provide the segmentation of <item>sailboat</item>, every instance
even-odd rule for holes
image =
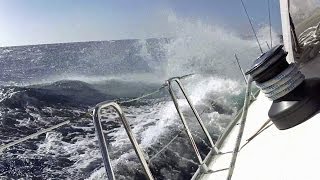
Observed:
[[[319,96],[320,88],[320,59],[319,55],[320,25],[320,12],[316,11],[303,21],[295,23],[291,16],[289,0],[280,0],[283,43],[270,48],[254,61],[252,67],[243,74],[248,74],[244,105],[215,143],[206,126],[203,122],[197,110],[188,96],[185,92],[185,88],[180,80],[193,74],[180,77],[173,77],[167,80],[165,84],[155,92],[158,92],[164,88],[168,89],[175,108],[181,121],[196,158],[198,168],[191,179],[207,180],[212,179],[292,179],[320,179],[317,170],[317,163],[320,159],[318,152],[320,148],[316,141],[316,137],[319,136],[318,126],[320,125],[319,117],[320,100]],[[116,180],[108,150],[108,144],[101,120],[104,108],[113,108],[119,116],[142,167],[146,178],[151,180],[155,179],[150,167],[150,161],[136,139],[119,101],[106,101],[98,104],[89,111],[92,115],[106,173],[109,180]],[[179,105],[179,101],[171,86],[176,83],[193,114],[208,140],[211,149],[204,159],[200,153],[185,117]],[[11,147],[70,123],[71,119],[63,122],[7,144],[0,146],[0,153]],[[121,102],[129,103],[153,94],[154,92],[129,100]],[[261,90],[253,93],[251,87],[255,84]],[[167,148],[167,143],[157,154]]]
[[[170,93],[196,155],[199,161],[199,167],[192,178],[201,180],[218,179],[267,179],[319,179],[317,163],[320,159],[318,152],[320,148],[315,138],[319,136],[320,116],[319,112],[320,106],[320,79],[320,64],[319,49],[320,32],[319,23],[320,19],[319,12],[297,25],[294,24],[290,13],[289,0],[280,0],[281,16],[284,45],[275,46],[255,60],[251,68],[245,73],[249,76],[244,105],[242,109],[214,145],[196,110],[186,95],[178,77],[172,78],[167,81]],[[212,147],[210,152],[205,159],[202,159],[195,144],[184,117],[179,108],[175,95],[170,89],[170,84],[177,82],[204,132],[207,136]],[[154,179],[142,152],[130,129],[120,106],[114,103],[104,103],[97,105],[94,114],[94,119],[107,174],[109,179],[115,179],[108,154],[107,147],[101,128],[100,115],[100,108],[111,106],[117,110],[143,167],[147,178]],[[253,80],[262,91],[256,97],[252,98],[251,87]],[[299,29],[297,34],[295,26]]]

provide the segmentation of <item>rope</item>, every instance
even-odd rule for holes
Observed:
[[[176,136],[175,135],[173,139],[169,141],[169,143],[162,148],[159,150],[161,151],[159,151],[149,159],[149,163],[150,162],[160,154],[174,141],[181,133],[184,129],[183,129],[179,131]]]
[[[44,129],[40,131],[25,137],[12,142],[7,144],[0,147],[0,154],[6,149],[15,145],[26,141],[30,139],[32,139],[40,135],[48,132],[65,125],[70,123],[70,120],[68,120],[63,122],[48,128]]]
[[[52,126],[48,128],[43,129],[37,132],[27,136],[14,141],[10,143],[6,144],[2,146],[0,146],[0,153],[1,155],[4,150],[21,143],[34,138],[40,135],[48,132],[70,123],[74,120],[76,120],[83,117],[87,115],[89,115],[89,113],[87,113],[82,116],[81,116],[64,121],[56,125]]]
[[[208,173],[215,173],[227,170],[230,168],[222,168],[224,169],[214,170],[212,170]]]
[[[137,97],[125,100],[121,100],[119,99],[115,100],[111,100],[111,101],[115,101],[117,103],[121,105],[122,104],[129,103],[140,100],[144,98],[149,97],[155,94],[156,94],[169,85],[166,84],[161,85],[157,90],[156,90],[142,95]],[[179,77],[175,77],[175,78],[184,79],[189,77],[195,75],[195,73],[191,73],[191,74],[184,75]],[[93,107],[88,110],[91,114],[92,113],[95,107]]]
[[[293,63],[292,62],[285,70],[280,73],[275,77],[265,82],[261,83],[256,82],[256,84],[268,98],[272,100],[272,101],[284,96],[290,92],[303,82],[304,78],[305,78],[303,74],[299,71],[297,66]]]
[[[269,127],[273,125],[273,123],[269,124],[271,121],[271,119],[269,119],[255,132],[257,133],[254,133],[251,137],[247,139],[245,144],[243,145],[242,146],[240,149],[241,150],[255,138],[259,135],[264,131],[269,128]]]
[[[268,49],[272,49],[271,48],[268,43],[267,41],[265,42],[268,48]]]
[[[234,55],[238,66],[241,72],[245,82],[247,85],[248,82],[244,72],[239,62],[239,59],[236,53]]]
[[[239,62],[239,58],[238,58],[237,54],[234,54],[237,64],[241,72],[243,77],[246,84],[248,84],[248,81],[244,72]],[[251,93],[252,99],[255,100],[256,98],[252,93],[251,91]],[[269,46],[267,42],[266,42],[268,46]]]
[[[272,42],[273,44],[272,39],[272,27],[271,20],[270,5],[270,0],[266,1],[268,2],[268,12],[269,24],[269,28],[270,42],[270,48],[268,49],[272,48]]]
[[[160,88],[155,91],[154,91],[150,93],[145,94],[138,97],[127,100],[119,101],[115,101],[119,104],[129,103],[140,100],[142,99],[153,95],[156,94],[166,87],[168,85],[162,85]]]
[[[313,26],[307,29],[300,34],[298,38],[299,45],[301,46],[302,51],[301,51],[299,59],[307,61],[311,59],[312,59],[318,55],[320,48],[320,23],[315,26]]]
[[[297,36],[294,23],[293,24],[293,20],[290,12],[289,13],[290,30],[292,38],[294,51],[299,53],[301,50]]]
[[[273,123],[269,124],[271,121],[271,119],[268,119],[251,137],[246,140],[246,143],[241,146],[238,151],[239,152],[247,145],[255,138],[267,129],[273,125]],[[222,155],[232,153],[235,151],[230,151],[226,152],[217,154],[218,155]]]
[[[171,139],[173,140],[171,140],[162,148],[155,154],[149,159],[149,163],[150,162],[154,159],[166,149],[168,148],[170,144],[174,142],[175,139],[179,137],[179,135],[186,129],[182,129]],[[220,152],[217,154],[215,155],[221,155],[231,153],[233,152]],[[203,141],[203,139],[197,136],[194,137],[198,137],[201,141],[202,140],[204,144],[208,147],[210,147],[209,145],[204,142],[206,141]]]
[[[162,85],[161,86],[161,87],[154,91],[146,94],[141,95],[141,96],[126,100],[121,100],[123,101],[117,100],[115,101],[119,104],[121,104],[129,103],[140,100],[144,98],[149,97],[155,94],[156,94],[169,85],[166,84],[166,83]],[[191,74],[184,75],[179,77],[174,77],[180,79],[184,79],[189,77],[195,75],[195,73],[191,73]]]
[[[257,42],[260,49],[261,53],[263,53],[263,51],[261,47],[261,45],[258,39],[257,35],[255,31],[252,23],[247,11],[245,4],[244,5],[243,0],[240,0],[243,7],[245,11],[246,15],[251,27]]]

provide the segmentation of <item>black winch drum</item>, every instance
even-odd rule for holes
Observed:
[[[304,79],[303,75],[297,70],[297,74],[298,78],[289,79],[287,83],[289,88],[286,88],[283,96],[279,97],[274,97],[273,102],[268,113],[269,117],[278,129],[283,130],[288,129],[297,125],[307,120],[318,112],[320,108],[320,78]],[[254,81],[258,84],[267,84],[275,79],[283,78],[282,73],[291,66],[297,66],[293,64],[289,65],[286,59],[287,53],[283,49],[283,45],[279,45],[274,47],[267,52],[263,54],[257,59],[254,62],[251,68],[247,70],[246,75],[250,75]],[[281,88],[281,84],[274,87]],[[272,92],[266,91],[268,93],[272,96]],[[297,82],[295,87],[294,82]],[[272,89],[271,85],[269,89],[273,90]],[[288,85],[290,83],[294,85]]]

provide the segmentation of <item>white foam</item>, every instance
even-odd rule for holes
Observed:
[[[105,168],[103,167],[93,172],[90,176],[90,177],[85,180],[97,180],[106,179],[106,177]]]
[[[243,51],[256,46],[256,42],[253,40],[244,40],[230,30],[223,28],[218,25],[214,25],[202,22],[198,20],[182,18],[177,17],[174,13],[168,14],[168,21],[174,28],[176,32],[172,41],[166,46],[168,62],[167,69],[167,76],[183,75],[192,72],[227,75],[227,77],[235,77],[234,73],[239,76],[236,64],[233,65],[234,59],[234,52]],[[257,57],[258,49],[247,52],[246,58],[252,56],[252,59],[242,59],[240,60],[248,62],[253,60],[253,58]]]

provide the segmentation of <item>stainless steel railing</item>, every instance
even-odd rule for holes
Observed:
[[[191,143],[200,165],[205,172],[205,173],[209,173],[212,172],[206,165],[203,159],[202,159],[198,149],[191,132],[188,126],[184,116],[180,108],[179,109],[179,104],[176,97],[175,93],[173,92],[172,83],[175,82],[177,83],[179,88],[183,94],[189,105],[192,110],[192,111],[201,127],[209,141],[212,149],[215,154],[219,154],[219,150],[218,149],[213,142],[212,138],[211,137],[203,123],[198,113],[187,94],[186,93],[182,84],[179,77],[175,77],[166,81],[167,86],[168,84],[168,89],[175,106],[175,107],[182,122],[184,126],[186,132]]]
[[[115,180],[115,176],[110,162],[109,152],[108,152],[106,140],[103,131],[101,123],[101,109],[105,108],[110,107],[114,108],[118,114],[134,149],[143,167],[143,169],[148,179],[152,180],[154,179],[149,168],[145,158],[144,159],[143,153],[134,137],[130,127],[122,110],[120,106],[115,102],[102,102],[97,105],[93,111],[93,119],[96,131],[98,138],[101,151],[103,158],[103,160],[107,174],[109,180]],[[180,79],[185,77],[184,76],[180,77],[175,77],[170,79],[166,81],[166,83],[163,87],[168,86],[168,90],[170,94],[176,109],[183,124],[186,132],[191,143],[194,151],[197,157],[200,167],[205,173],[209,173],[214,172],[208,168],[201,156],[194,139],[183,114],[179,106],[179,104],[175,94],[173,91],[172,83],[175,82],[178,84],[180,90],[181,90],[191,109],[201,127],[209,141],[211,148],[209,154],[220,154],[219,150],[215,145],[203,122],[194,106],[185,91]]]
[[[115,180],[115,177],[110,161],[109,153],[107,147],[106,139],[104,135],[101,123],[101,109],[105,108],[110,107],[114,108],[119,116],[122,123],[137,155],[141,164],[142,164],[145,174],[149,180],[154,180],[154,179],[146,161],[144,157],[143,152],[140,148],[138,143],[134,136],[123,112],[121,108],[117,103],[113,102],[102,102],[97,105],[93,111],[93,120],[98,138],[101,151],[108,179],[111,180]]]

